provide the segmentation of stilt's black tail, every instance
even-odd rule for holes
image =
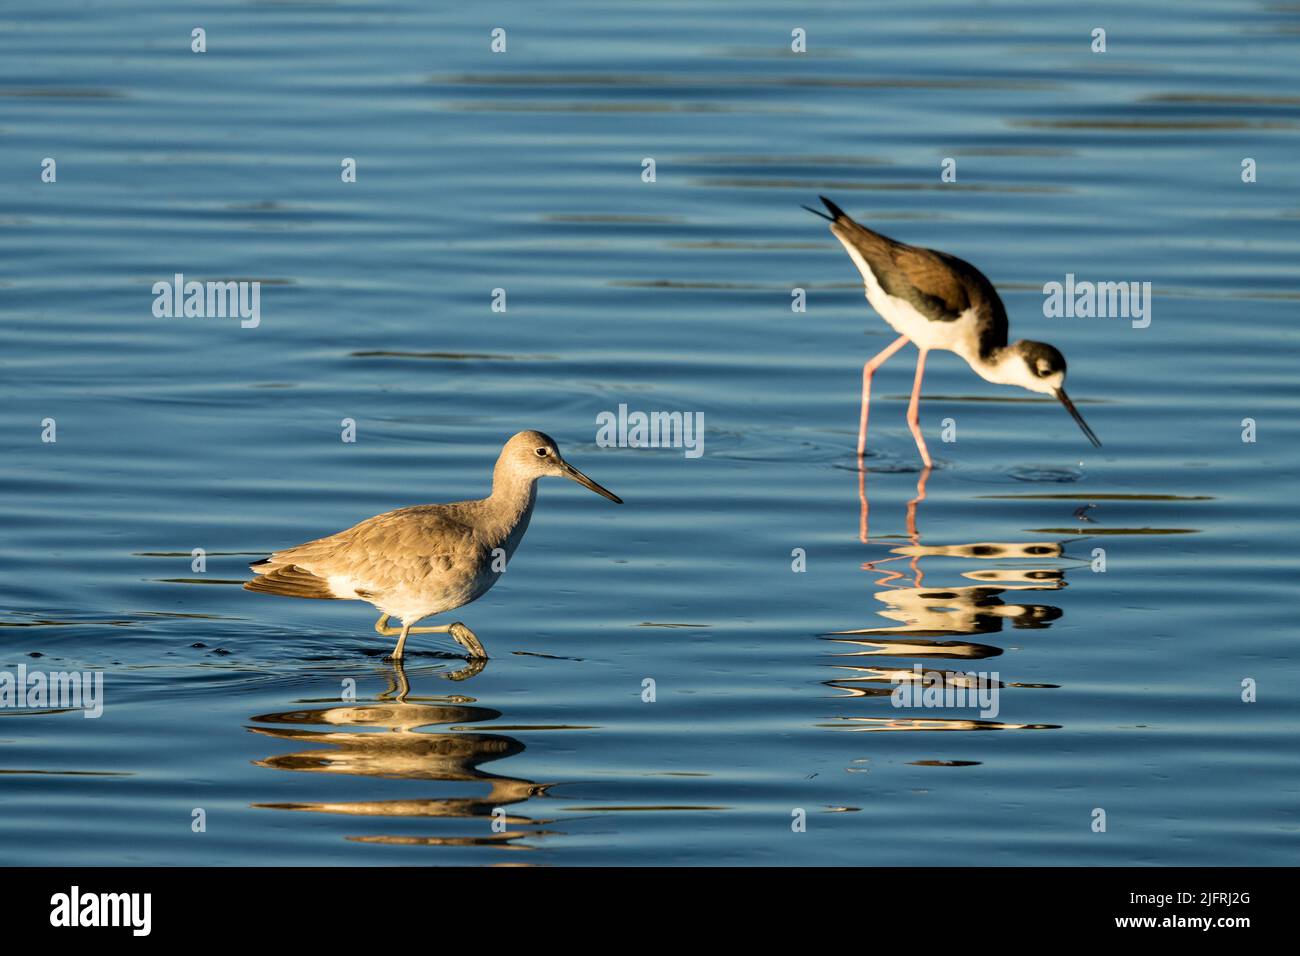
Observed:
[[[800,206],[817,216],[831,222],[849,218],[839,206],[823,195],[818,197],[832,214],[828,216],[824,213],[820,211],[807,206]]]
[[[835,220],[850,218],[839,206],[824,196],[819,196],[819,198],[831,213]]]

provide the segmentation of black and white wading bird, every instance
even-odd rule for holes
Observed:
[[[860,461],[865,454],[871,380],[875,371],[910,340],[919,350],[907,420],[926,468],[932,464],[919,424],[918,407],[927,353],[934,348],[951,351],[962,357],[981,378],[993,383],[1019,386],[1033,392],[1052,395],[1061,402],[1096,448],[1102,444],[1064,391],[1067,364],[1063,355],[1049,344],[1022,339],[1008,345],[1008,322],[1004,306],[992,283],[973,265],[946,253],[896,242],[857,223],[832,201],[819,196],[831,215],[803,206],[830,222],[830,232],[840,241],[863,276],[868,303],[900,336],[864,365],[858,451]]]

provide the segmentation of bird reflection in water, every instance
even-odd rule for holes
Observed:
[[[908,536],[914,539],[919,537],[917,530],[916,520],[918,504],[926,499],[926,488],[932,469],[929,465],[920,471],[916,488],[916,495],[907,503],[907,519]],[[869,501],[866,490],[867,468],[863,465],[857,469],[858,477],[858,491],[860,506],[860,518],[859,537],[862,543],[866,544],[870,543],[869,532]]]
[[[357,816],[422,819],[447,818],[477,821],[465,835],[360,835],[347,837],[355,842],[427,846],[495,846],[499,848],[532,849],[522,839],[550,834],[541,828],[553,820],[536,819],[504,809],[544,794],[550,785],[482,771],[481,765],[519,754],[526,748],[517,738],[497,734],[457,732],[430,733],[425,728],[479,723],[501,717],[499,711],[474,705],[472,697],[411,697],[409,681],[400,662],[388,662],[388,689],[373,701],[252,716],[249,731],[305,748],[255,761],[255,765],[273,770],[350,775],[408,781],[421,784],[485,784],[489,792],[480,796],[425,795],[413,798],[351,801],[256,803],[253,807]]]
[[[925,499],[931,469],[925,468],[919,476],[915,496],[906,504],[907,544],[890,548],[890,556],[865,563],[862,568],[876,576],[876,599],[886,606],[876,613],[898,625],[838,631],[824,636],[827,640],[854,648],[834,655],[839,658],[883,657],[890,658],[980,660],[1002,655],[1003,648],[991,642],[970,640],[972,636],[999,633],[1007,620],[1017,629],[1045,629],[1062,616],[1061,608],[1047,604],[1014,602],[1003,597],[1010,592],[1059,590],[1065,587],[1064,542],[922,544],[917,524],[918,507]],[[852,697],[887,698],[900,683],[919,679],[912,660],[902,666],[866,666],[842,663],[830,665],[849,674],[823,683]],[[859,730],[959,730],[1042,729],[1053,725],[1007,723],[991,720],[970,720],[941,717],[899,718],[844,716],[836,727]],[[927,586],[921,562],[924,557],[998,562],[999,566],[961,571],[961,577],[975,584]],[[944,687],[1053,688],[1052,684],[1009,683],[955,669],[925,666],[921,668],[930,679],[942,678]],[[866,468],[859,469],[860,539],[869,544]]]

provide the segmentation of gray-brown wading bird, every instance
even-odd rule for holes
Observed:
[[[802,207],[831,222],[830,232],[841,242],[863,277],[868,302],[900,336],[864,365],[858,449],[859,460],[865,453],[871,379],[876,369],[909,341],[916,345],[919,353],[907,420],[926,468],[932,465],[919,425],[918,407],[927,351],[945,349],[960,355],[980,377],[992,383],[1014,385],[1058,398],[1096,448],[1102,445],[1065,392],[1066,363],[1063,355],[1050,344],[1025,340],[1008,344],[1008,323],[1005,308],[992,283],[974,266],[946,253],[896,242],[857,223],[831,200],[820,196],[831,216],[806,206]]]
[[[563,460],[554,439],[538,431],[521,431],[507,440],[494,467],[492,493],[485,499],[408,507],[375,516],[336,534],[277,552],[249,566],[258,576],[244,584],[244,589],[301,598],[367,601],[382,612],[374,628],[383,636],[399,636],[392,658],[400,661],[409,633],[448,633],[466,649],[471,660],[488,657],[474,633],[460,622],[428,627],[412,627],[421,619],[461,607],[488,592],[523,539],[535,504],[537,479],[547,476],[567,477],[620,505],[622,500]],[[402,621],[402,628],[387,626],[390,616]]]

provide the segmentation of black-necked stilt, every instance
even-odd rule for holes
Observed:
[[[826,197],[819,197],[831,214],[803,207],[829,221],[832,234],[841,242],[863,276],[868,301],[900,337],[864,365],[858,458],[865,454],[871,379],[875,370],[909,341],[916,345],[919,352],[907,420],[926,468],[932,465],[919,425],[918,407],[926,357],[932,348],[956,352],[985,380],[999,384],[1017,385],[1034,392],[1053,395],[1062,403],[1095,447],[1102,445],[1065,392],[1066,363],[1063,355],[1050,344],[1025,340],[1008,344],[1008,324],[1005,308],[991,282],[974,266],[946,253],[900,243],[862,226]]]

